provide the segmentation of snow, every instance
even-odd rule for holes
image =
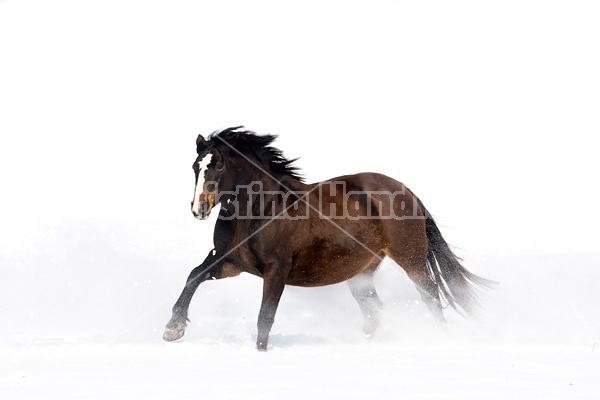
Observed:
[[[540,396],[561,399],[595,399],[600,389],[600,350],[597,344],[600,324],[597,289],[600,270],[580,259],[558,260],[546,259],[548,269],[541,274],[541,267],[523,273],[527,261],[514,257],[503,271],[483,258],[471,260],[480,272],[502,282],[497,290],[480,294],[486,306],[479,320],[467,320],[448,309],[448,328],[437,328],[405,275],[390,261],[385,261],[375,280],[385,306],[381,329],[369,340],[361,333],[362,315],[345,285],[310,289],[286,288],[272,334],[268,353],[255,351],[256,317],[260,300],[260,279],[248,275],[202,284],[190,309],[191,322],[182,342],[162,343],[161,334],[179,284],[162,292],[150,284],[140,284],[146,303],[122,300],[134,298],[126,287],[103,283],[115,299],[83,299],[74,312],[56,311],[52,314],[60,320],[32,329],[10,323],[2,324],[5,343],[1,344],[0,390],[6,399],[28,399],[51,393],[53,398],[123,398],[140,395],[150,399],[168,396],[219,398],[325,398],[340,397],[358,399],[368,396],[391,400],[401,395],[410,398],[528,398]],[[27,319],[10,309],[4,317],[23,324],[29,319],[40,321],[39,314]],[[62,305],[59,296],[49,296],[55,306]],[[567,276],[563,273],[571,262],[575,265]],[[25,310],[39,311],[40,307],[27,306]]]
[[[552,399],[596,398],[599,387],[597,370],[599,357],[591,355],[590,349],[533,347],[469,346],[465,349],[457,346],[404,346],[389,344],[300,346],[296,349],[284,348],[260,355],[252,349],[227,346],[200,346],[183,343],[175,346],[155,345],[101,345],[38,347],[30,348],[8,357],[15,367],[2,378],[3,398],[27,398],[27,393],[51,393],[53,397],[98,399],[111,397],[122,398],[140,396],[150,399],[167,397],[226,399],[242,397],[272,399],[284,397],[294,399],[339,397],[353,399],[372,397],[387,399],[402,397],[411,398],[475,398],[484,396],[492,399],[546,397]]]
[[[600,220],[597,148],[592,141],[600,129],[597,111],[600,107],[599,6],[594,2],[505,1],[501,3],[372,1],[280,2],[105,1],[28,1],[0,0],[0,380],[1,399],[63,398],[275,398],[499,398],[597,399],[600,392],[600,271],[596,227]],[[260,132],[280,134],[276,144],[301,167],[309,182],[360,171],[379,171],[404,181],[423,201],[471,271],[500,283],[496,290],[480,292],[483,307],[477,320],[467,320],[448,308],[446,329],[436,326],[403,271],[387,259],[376,275],[376,286],[385,306],[379,331],[368,340],[361,331],[363,316],[345,284],[309,289],[287,287],[278,311],[267,354],[254,350],[262,281],[249,275],[201,284],[189,310],[191,322],[182,341],[166,344],[160,337],[188,273],[210,250],[215,213],[206,221],[196,221],[190,212],[196,134],[241,124]]]

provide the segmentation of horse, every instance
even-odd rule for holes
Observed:
[[[258,332],[256,346],[259,351],[266,351],[277,308],[286,285],[309,287],[329,285],[347,281],[364,317],[364,330],[367,335],[373,335],[378,325],[382,303],[373,284],[373,274],[386,255],[402,267],[419,291],[422,299],[438,323],[445,324],[442,301],[463,314],[472,315],[478,303],[475,287],[490,287],[493,283],[468,271],[447,244],[431,215],[420,200],[401,182],[379,173],[362,173],[337,177],[323,182],[307,184],[294,164],[297,159],[286,159],[281,150],[271,146],[277,135],[261,135],[239,126],[213,132],[206,139],[199,134],[196,141],[197,157],[193,164],[195,188],[190,210],[197,219],[206,221],[215,205],[220,204],[219,215],[214,228],[213,247],[202,263],[191,271],[181,294],[172,309],[172,316],[166,327],[163,338],[166,342],[183,338],[187,326],[189,305],[198,286],[204,281],[233,277],[245,272],[263,278],[263,291],[257,326]]]

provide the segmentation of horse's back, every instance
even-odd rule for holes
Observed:
[[[364,190],[369,190],[373,191],[378,190],[395,190],[403,188],[404,184],[401,182],[384,174],[372,172],[360,172],[362,173],[351,174],[335,177],[319,183],[321,184],[331,182],[345,182],[349,185],[355,188],[361,188]]]
[[[318,183],[325,189],[319,189],[321,205],[332,197],[335,191],[335,197],[345,211],[353,210],[353,204],[348,203],[358,201],[366,206],[367,215],[358,215],[358,217],[376,218],[382,221],[393,220],[422,219],[423,213],[418,204],[417,198],[402,182],[381,173],[365,172],[337,177]],[[352,217],[352,215],[345,215],[345,217]]]

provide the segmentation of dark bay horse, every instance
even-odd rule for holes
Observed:
[[[214,248],[200,265],[192,270],[182,293],[173,308],[173,313],[162,338],[167,341],[179,340],[184,334],[188,319],[188,308],[193,295],[200,283],[209,279],[219,279],[236,276],[245,271],[264,279],[262,303],[259,311],[257,349],[263,351],[267,350],[268,338],[285,285],[310,287],[334,284],[348,280],[350,288],[365,318],[365,332],[370,335],[376,330],[381,302],[373,285],[373,274],[384,257],[388,256],[404,269],[419,291],[423,300],[437,321],[444,323],[442,300],[459,311],[471,314],[476,304],[474,285],[489,287],[491,282],[473,274],[463,267],[442,236],[434,220],[417,197],[401,183],[382,174],[370,173],[343,176],[312,184],[305,184],[292,160],[286,159],[280,150],[270,146],[276,137],[272,135],[258,135],[239,126],[212,133],[207,139],[199,135],[196,142],[198,155],[193,165],[196,187],[191,207],[195,218],[205,220],[215,205],[221,204],[214,232]]]

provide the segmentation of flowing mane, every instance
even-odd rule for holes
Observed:
[[[284,175],[304,183],[303,176],[299,173],[300,169],[292,164],[298,159],[289,159],[284,156],[282,151],[269,145],[277,138],[277,135],[258,135],[254,132],[246,129],[242,126],[232,127],[213,132],[208,136],[207,141],[197,145],[228,150],[231,145],[241,153],[247,156],[253,155],[261,163],[267,166],[276,174]]]

